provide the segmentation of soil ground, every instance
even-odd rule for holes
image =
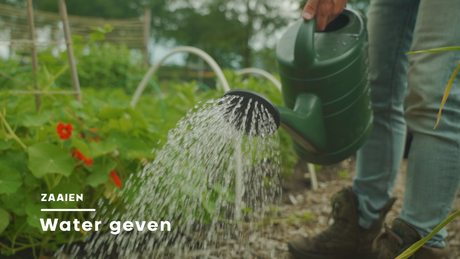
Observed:
[[[299,162],[296,166],[296,170],[290,179],[283,184],[283,204],[280,208],[281,213],[280,218],[287,218],[297,213],[309,213],[314,217],[310,220],[305,222],[299,222],[281,223],[274,228],[279,231],[275,238],[268,238],[259,244],[254,244],[254,250],[250,252],[256,258],[291,258],[287,250],[286,242],[291,239],[299,235],[306,236],[313,236],[324,230],[328,225],[328,217],[331,210],[330,199],[331,195],[339,191],[343,188],[351,185],[353,176],[355,175],[355,159],[351,158],[336,165],[322,167],[317,173],[319,185],[318,190],[312,190],[310,186],[310,181],[305,162]],[[387,217],[386,223],[390,225],[400,212],[404,200],[404,196],[406,173],[406,160],[404,160],[400,169],[393,192],[393,195],[398,198],[393,208]],[[456,259],[460,258],[460,219],[459,217],[446,226],[449,233],[447,240],[451,248],[451,252],[447,259]],[[459,192],[453,208],[452,213],[460,209],[460,192]]]

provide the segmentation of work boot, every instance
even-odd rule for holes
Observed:
[[[421,239],[421,236],[415,228],[404,220],[398,218],[393,221],[391,230],[385,223],[385,232],[381,233],[374,241],[374,251],[379,253],[378,259],[394,259],[412,245]],[[448,255],[448,247],[442,248],[436,248],[425,246],[423,246],[414,253],[411,259],[441,259]]]
[[[289,242],[289,250],[296,258],[303,259],[373,259],[377,258],[377,254],[372,252],[372,245],[373,241],[381,231],[384,220],[386,215],[393,205],[396,199],[392,198],[387,203],[381,210],[379,220],[366,230],[361,231],[358,222],[358,216],[357,207],[358,203],[356,195],[353,192],[351,186],[333,195],[331,199],[332,209],[331,215],[335,222],[323,232],[316,236],[311,238],[300,237]]]

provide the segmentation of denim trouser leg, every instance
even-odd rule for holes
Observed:
[[[460,52],[448,52],[432,54],[409,55],[409,67],[407,71],[407,58],[400,54],[405,52],[413,37],[412,51],[447,46],[460,46],[460,17],[457,13],[460,8],[460,1],[455,0],[421,1],[380,0],[371,2],[371,11],[369,17],[370,46],[374,45],[370,50],[371,78],[374,107],[374,128],[370,138],[358,153],[357,170],[353,189],[357,193],[359,202],[360,223],[361,227],[369,227],[378,217],[378,211],[390,197],[394,181],[402,156],[404,141],[404,121],[414,136],[408,162],[405,200],[400,217],[415,226],[424,237],[448,216],[460,184],[460,76],[457,77],[446,105],[438,129],[433,129],[440,104],[445,87],[460,57]],[[426,243],[431,246],[443,246],[447,232],[443,230]],[[409,88],[404,103],[406,110],[404,120],[402,102],[407,89],[404,75],[406,71]],[[399,25],[391,28],[391,24],[398,21]],[[412,34],[411,27],[416,26]]]
[[[406,131],[403,103],[407,87],[406,73],[408,65],[408,60],[406,54],[410,49],[419,1],[415,0],[373,0],[370,7],[368,24],[369,38],[369,51],[370,79],[374,118],[373,128],[369,138],[358,152],[357,157],[357,174],[353,181],[353,190],[357,194],[359,202],[359,224],[366,229],[378,219],[380,210],[390,198],[396,175],[398,171],[403,155]]]
[[[409,131],[413,132],[413,140],[408,162],[405,201],[399,217],[409,222],[417,228],[422,236],[426,236],[449,215],[451,209],[460,185],[460,73],[456,78],[448,99],[443,109],[441,120],[437,128],[433,129],[444,90],[454,70],[460,59],[460,51],[429,54],[421,54],[408,56],[410,64],[407,76],[409,88],[405,103],[406,109],[405,116]],[[414,33],[412,51],[448,46],[460,46],[460,0],[422,0],[420,6]],[[444,240],[448,235],[444,228],[426,244],[433,246],[445,246]]]

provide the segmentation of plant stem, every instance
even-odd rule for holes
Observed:
[[[62,174],[58,174],[57,177],[54,177],[53,186],[53,188],[57,186],[62,178]]]
[[[27,147],[19,138],[14,132],[11,128],[7,121],[6,120],[3,112],[0,112],[0,118],[3,124],[7,129],[12,138],[18,142],[21,146],[22,147],[27,151]],[[4,111],[5,113],[5,110]]]
[[[29,239],[32,245],[32,249],[34,258],[37,259],[35,247],[34,243],[29,233]]]
[[[17,237],[22,230],[27,224],[27,222],[24,222],[23,224],[15,234],[12,239],[11,245],[11,249],[15,250],[14,249],[15,241]]]
[[[4,249],[10,250],[11,248],[6,245],[4,245],[4,244],[0,242],[0,246],[6,248]]]
[[[52,188],[51,187],[50,180],[49,182],[48,176],[46,173],[43,177],[44,180],[47,186],[49,192],[50,192]]]

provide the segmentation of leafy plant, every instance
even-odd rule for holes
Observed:
[[[219,98],[223,93],[193,82],[184,83],[180,80],[156,83],[151,81],[152,90],[143,95],[135,109],[130,106],[131,93],[144,71],[136,60],[130,64],[131,57],[126,48],[107,45],[97,46],[98,42],[111,27],[107,26],[103,28],[95,28],[89,38],[73,37],[83,94],[83,103],[77,102],[72,95],[42,94],[40,110],[35,110],[34,95],[16,95],[9,91],[20,89],[33,90],[32,74],[17,60],[12,59],[1,64],[3,72],[10,76],[0,80],[0,209],[0,254],[11,255],[23,250],[32,249],[34,256],[46,254],[56,249],[60,244],[82,241],[86,232],[42,232],[39,218],[56,218],[70,221],[75,218],[81,221],[91,218],[90,213],[76,213],[42,212],[41,208],[93,208],[101,197],[108,203],[114,201],[110,206],[122,213],[124,206],[118,194],[129,175],[138,171],[146,161],[154,159],[155,155],[151,150],[161,148],[167,138],[168,131],[193,107],[200,101]],[[70,88],[66,52],[53,55],[50,49],[39,53],[40,68],[37,74],[38,84],[42,91],[58,91]],[[233,88],[247,88],[263,93],[276,104],[283,104],[278,89],[266,82],[252,77],[245,79],[238,77],[231,71],[225,71]],[[293,153],[290,138],[284,131],[280,130],[284,177],[288,177],[293,169],[296,158]],[[85,196],[82,202],[42,202],[40,193],[81,193]],[[202,205],[209,213],[213,213],[211,203]],[[221,192],[218,186],[214,186],[209,191],[217,194]],[[92,220],[105,220],[101,214]],[[229,194],[228,201],[233,200]]]

